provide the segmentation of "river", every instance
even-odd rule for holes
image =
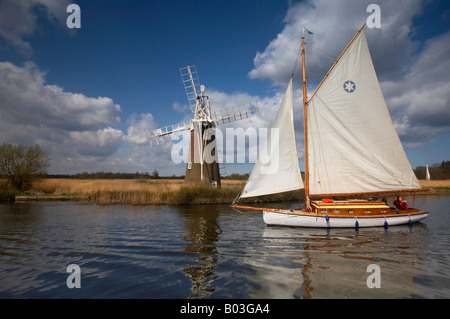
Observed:
[[[449,212],[450,196],[434,196],[416,197],[416,204],[423,203],[421,209],[430,211],[429,217],[413,226],[395,226],[387,228],[349,229],[309,229],[265,226],[260,212],[249,211],[239,212],[224,205],[178,206],[136,206],[118,205],[104,206],[71,202],[44,202],[0,203],[0,298],[148,298],[152,299],[197,298],[221,299],[324,298],[450,298],[450,216]],[[67,266],[75,264],[79,267],[79,274],[72,274]],[[78,283],[81,288],[68,288],[69,276],[71,283]],[[369,288],[369,282],[379,282],[379,287]]]

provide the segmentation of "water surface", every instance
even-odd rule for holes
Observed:
[[[413,226],[394,226],[389,228],[351,229],[309,229],[265,226],[260,212],[238,212],[225,205],[182,206],[134,206],[120,205],[104,206],[65,202],[0,203],[0,298],[252,298],[450,298],[450,237],[449,196],[428,196],[421,208],[431,212],[429,217]],[[69,275],[66,271],[69,264],[77,264],[81,270],[81,288],[68,289],[66,282]],[[367,288],[367,278],[371,274],[366,268],[372,264],[379,265],[381,288]],[[415,204],[422,204],[424,197],[418,197]]]

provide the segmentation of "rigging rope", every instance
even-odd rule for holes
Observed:
[[[292,73],[291,77],[293,77],[299,61],[299,59],[301,55],[301,46],[300,46],[296,60]]]
[[[427,195],[429,194],[425,193],[425,196],[423,201],[418,207],[414,207],[418,209],[425,203],[425,202],[427,198]]]
[[[336,61],[337,59],[337,57],[336,57],[330,53],[315,47],[310,45],[311,48],[318,50],[318,51],[327,55],[331,57]]]

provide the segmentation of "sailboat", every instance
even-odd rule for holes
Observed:
[[[265,143],[261,146],[259,156],[241,193],[231,206],[237,209],[253,209],[262,210],[265,223],[271,225],[332,228],[337,227],[368,227],[411,224],[427,217],[428,212],[413,208],[399,209],[389,206],[386,201],[352,198],[369,194],[394,194],[417,191],[421,188],[404,151],[391,119],[374,69],[365,34],[363,25],[337,59],[308,100],[307,97],[305,62],[305,42],[302,36],[301,46],[303,73],[303,101],[305,165],[305,179],[303,183],[298,161],[293,118],[292,77],[289,82],[284,96]],[[238,205],[239,199],[304,189],[305,193],[305,207],[301,209],[282,209],[253,207]]]

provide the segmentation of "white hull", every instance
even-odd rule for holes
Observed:
[[[324,217],[318,216],[308,216],[296,214],[282,213],[264,210],[263,214],[264,222],[268,225],[290,226],[305,227],[332,228],[357,228],[366,227],[389,226],[406,224],[410,224],[422,220],[428,216],[427,212],[420,214],[396,216],[378,217],[329,217],[328,220]]]

